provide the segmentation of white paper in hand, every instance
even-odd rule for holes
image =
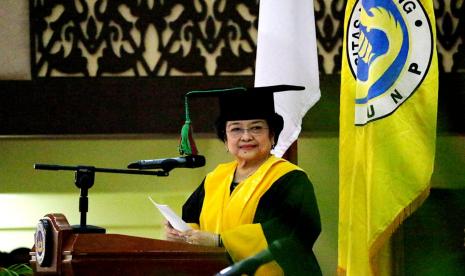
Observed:
[[[187,223],[182,220],[182,218],[177,215],[168,205],[159,204],[157,203],[149,196],[149,200],[155,205],[160,212],[167,220],[172,226],[175,229],[179,231],[186,231],[192,229]]]

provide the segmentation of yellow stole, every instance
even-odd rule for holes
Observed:
[[[237,165],[236,161],[231,162],[219,165],[216,169],[208,174],[204,182],[205,195],[200,218],[200,229],[202,230],[220,234],[224,245],[230,255],[235,262],[254,255],[267,248],[268,244],[260,224],[252,222],[260,199],[276,180],[288,172],[301,169],[295,165],[283,159],[272,156],[267,160],[253,174],[239,184],[230,195],[230,186],[232,182]],[[275,261],[263,266],[257,271],[256,275],[282,275],[283,271]]]

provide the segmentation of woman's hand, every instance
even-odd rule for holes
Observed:
[[[184,235],[183,237],[183,232],[177,230],[173,228],[169,222],[165,220],[164,224],[165,230],[166,239],[172,241],[182,242],[186,242]]]
[[[183,232],[174,229],[168,221],[164,221],[165,229],[166,239],[171,241],[182,242],[198,245],[217,247],[219,246],[219,235],[209,232],[198,230],[190,230]]]
[[[182,233],[182,234],[185,238],[186,242],[191,243],[189,244],[201,245],[205,246],[218,247],[219,245],[219,235],[214,233],[198,230],[189,230]]]

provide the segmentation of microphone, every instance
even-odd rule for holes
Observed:
[[[196,168],[201,167],[205,165],[205,157],[200,155],[191,155],[182,157],[159,159],[145,160],[140,160],[132,163],[127,166],[127,168],[132,169],[157,169],[161,168],[165,171],[169,171],[175,168]]]
[[[214,276],[239,276],[244,274],[249,275],[253,275],[260,266],[269,262],[273,261],[273,256],[269,250],[265,249],[257,254],[248,258],[242,260],[222,270]]]

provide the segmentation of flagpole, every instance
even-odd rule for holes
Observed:
[[[294,141],[288,149],[287,149],[282,158],[283,158],[296,165],[298,165],[298,140],[297,140],[295,141]]]

